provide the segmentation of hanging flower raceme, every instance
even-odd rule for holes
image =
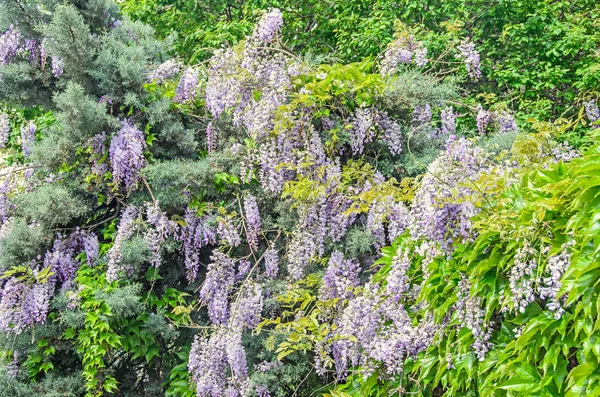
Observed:
[[[590,123],[595,123],[599,121],[600,121],[600,110],[595,100],[590,100],[592,101],[585,102],[584,105],[587,117],[590,122]],[[600,124],[594,124],[592,128],[600,128]]]
[[[507,133],[514,133],[518,131],[518,129],[515,118],[511,114],[506,111],[502,111],[497,114],[496,118],[498,125],[498,131],[500,134]]]
[[[4,148],[7,143],[8,143],[10,130],[10,126],[9,119],[8,115],[4,114],[5,113],[0,112],[0,148]]]
[[[179,72],[181,68],[180,63],[173,59],[170,59],[161,64],[154,69],[148,76],[148,81],[160,84],[164,81],[170,78]]]
[[[432,114],[431,107],[428,103],[424,105],[416,106],[413,112],[413,121],[419,126],[426,124],[430,122],[432,118]]]
[[[51,299],[53,295],[55,287],[55,280],[54,276],[42,281],[37,281],[40,269],[34,269],[32,275],[35,280],[31,280],[20,277],[11,277],[0,280],[2,291],[0,298],[0,331],[8,333],[19,334],[35,324],[43,324],[47,318]]]
[[[139,130],[131,120],[128,119],[121,122],[121,128],[111,140],[109,151],[113,180],[116,186],[123,186],[127,195],[136,189],[140,178],[139,172],[145,166],[146,162],[143,153],[147,146],[145,141],[143,132]]]
[[[29,123],[22,126],[20,130],[21,134],[21,143],[24,157],[28,157],[31,155],[32,147],[35,142],[37,128],[33,121],[29,121]]]
[[[199,293],[201,301],[207,305],[209,317],[213,324],[220,325],[225,324],[229,317],[229,303],[228,298],[236,279],[234,260],[223,253],[216,251],[211,257],[211,262],[208,267],[206,278]]]
[[[260,236],[261,222],[257,201],[254,196],[246,196],[244,199],[244,210],[246,218],[246,227],[247,239],[248,243],[252,249],[256,251],[258,248],[258,244]]]
[[[268,278],[272,279],[276,278],[279,271],[279,260],[278,253],[277,249],[271,247],[265,251],[264,256],[265,273]]]
[[[52,56],[51,58],[51,62],[52,72],[53,76],[57,78],[61,76],[64,72],[62,59],[56,56]]]
[[[254,31],[252,37],[257,39],[266,44],[272,42],[283,25],[283,17],[281,12],[278,8],[274,8],[264,14],[263,14]]]
[[[363,153],[365,143],[371,142],[373,138],[373,132],[372,128],[374,121],[373,109],[369,108],[358,108],[355,113],[354,118],[351,124],[351,129],[350,138],[352,150],[355,155]]]
[[[457,54],[457,58],[462,59],[466,67],[468,73],[471,78],[476,79],[481,78],[480,61],[480,54],[476,49],[474,43],[467,39],[460,44],[457,48],[459,50],[459,54]]]
[[[465,182],[475,179],[478,173],[486,169],[487,165],[487,158],[483,150],[473,146],[472,142],[463,138],[457,139],[451,137],[447,144],[447,150],[440,155],[428,168],[428,173],[424,176],[420,187],[415,194],[411,210],[411,220],[408,225],[413,239],[424,239],[439,243],[443,250],[450,253],[452,249],[452,244],[458,237],[471,238],[471,223],[470,218],[478,212],[477,208],[467,199],[457,202],[459,198],[466,198],[473,194],[478,194]]]
[[[181,228],[179,239],[183,242],[184,262],[186,270],[186,278],[191,283],[196,279],[200,264],[200,249],[205,246],[217,244],[214,229],[210,224],[210,216],[198,217],[195,211],[188,207],[185,212],[183,219],[186,224]]]
[[[161,250],[163,245],[167,238],[175,235],[177,231],[177,223],[168,219],[166,213],[162,212],[156,201],[151,204],[146,203],[147,222],[153,226],[145,235],[145,239],[152,253],[151,265],[158,269],[162,261]]]
[[[455,116],[452,106],[442,109],[440,116],[442,125],[441,128],[441,135],[450,135],[456,133],[456,114]]]
[[[354,295],[352,289],[359,285],[360,266],[357,262],[344,258],[344,255],[338,251],[334,251],[329,258],[327,269],[323,278],[323,284],[319,294],[321,300],[338,298],[343,299],[347,299]]]
[[[8,30],[3,33],[0,37],[0,65],[5,65],[13,61],[18,52],[21,47],[21,36],[20,32],[11,25]]]
[[[480,135],[484,135],[486,133],[488,126],[491,121],[493,116],[491,112],[483,109],[482,105],[478,105],[477,121],[477,125],[478,131]]]
[[[423,67],[428,63],[427,54],[427,49],[423,46],[422,42],[417,41],[412,35],[403,35],[392,42],[388,45],[384,54],[380,70],[382,76],[387,77],[392,75],[400,64],[409,64],[413,62],[419,67]]]
[[[172,101],[181,103],[185,103],[190,101],[194,99],[197,95],[199,79],[199,71],[192,67],[188,67],[183,73],[181,77],[178,85],[176,89],[176,94]]]
[[[107,272],[106,277],[109,282],[117,280],[120,270],[129,270],[127,269],[122,269],[121,264],[123,258],[121,250],[124,243],[132,236],[135,231],[135,223],[139,215],[136,207],[132,206],[128,206],[122,214],[113,245],[108,251]]]

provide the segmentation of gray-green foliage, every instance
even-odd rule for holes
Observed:
[[[20,265],[36,257],[41,252],[43,248],[49,245],[52,234],[48,229],[38,225],[28,225],[23,219],[17,219],[12,221],[10,230],[6,236],[0,240],[0,268],[7,268],[11,266]]]
[[[81,217],[90,211],[89,204],[80,197],[71,189],[59,183],[41,185],[34,191],[22,194],[15,198],[15,215],[22,219],[39,224],[44,227],[49,228],[66,225],[75,218]]]
[[[388,85],[383,95],[378,100],[381,107],[399,115],[404,115],[409,118],[411,112],[416,106],[441,104],[447,101],[458,97],[458,89],[452,80],[442,83],[430,75],[426,75],[414,70],[408,70],[398,74],[398,78],[394,80],[392,84]]]
[[[47,397],[77,397],[82,395],[84,390],[83,385],[83,380],[79,372],[61,376],[56,376],[51,373],[40,382],[30,383],[26,383],[13,378],[7,374],[5,368],[0,368],[0,395],[8,397],[38,397],[42,396]]]
[[[200,191],[209,196],[216,196],[216,192],[214,184],[216,174],[222,172],[237,173],[236,169],[235,158],[224,155],[206,157],[199,160],[172,160],[159,162],[146,167],[143,172],[155,196],[162,208],[168,211],[185,206],[189,200],[187,192]],[[140,202],[144,197],[139,197]]]
[[[98,300],[104,300],[110,308],[112,313],[113,314],[118,317],[127,317],[139,314],[143,307],[141,303],[141,298],[140,294],[142,290],[142,285],[138,283],[129,284],[113,290],[108,293],[99,293]]]
[[[101,38],[97,57],[94,62],[95,68],[90,71],[91,76],[97,81],[100,92],[105,93],[113,100],[122,100],[126,94],[137,94],[139,88],[147,78],[148,70],[148,65],[158,60],[161,54],[166,55],[169,46],[169,42],[159,41],[154,38],[154,32],[152,28],[141,23],[125,20],[121,25],[113,29]]]

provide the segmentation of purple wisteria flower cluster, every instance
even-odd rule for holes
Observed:
[[[518,127],[514,116],[506,110],[498,111],[485,110],[481,105],[478,105],[476,118],[478,131],[480,135],[485,135],[488,131],[491,124],[494,123],[497,127],[498,133],[502,134],[518,132]]]
[[[10,130],[10,124],[8,115],[4,114],[5,113],[0,112],[0,149],[6,147],[4,146],[8,143]]]
[[[402,36],[393,41],[388,45],[381,61],[380,72],[382,76],[387,77],[393,75],[399,64],[408,64],[413,63],[420,68],[424,67],[428,63],[427,53],[427,49],[423,46],[422,42],[417,41],[412,35],[403,35]]]
[[[457,294],[458,300],[455,305],[455,309],[459,323],[470,330],[474,338],[472,346],[479,361],[483,361],[489,348],[489,339],[491,335],[491,330],[488,324],[485,323],[485,310],[481,308],[482,303],[480,298],[476,296],[471,296],[470,291],[471,285],[467,279],[463,277],[459,282]]]
[[[29,121],[27,124],[22,126],[20,130],[21,134],[21,143],[23,151],[23,155],[26,157],[30,156],[32,152],[32,147],[35,142],[36,136],[37,127],[33,121]]]
[[[9,63],[13,61],[21,47],[21,40],[22,40],[20,32],[11,25],[8,30],[3,33],[0,37],[0,65],[4,65]]]
[[[176,222],[172,221],[167,217],[166,213],[162,212],[157,202],[153,202],[152,204],[146,204],[146,212],[147,222],[154,227],[150,228],[146,233],[144,237],[152,253],[151,265],[156,268],[158,268],[162,261],[161,250],[163,245],[167,238],[175,236],[179,227]]]
[[[189,283],[195,282],[200,265],[200,251],[203,247],[216,244],[216,236],[214,228],[211,225],[211,215],[206,215],[199,217],[194,210],[188,207],[185,212],[183,219],[185,225],[180,228],[180,233],[178,237],[183,243],[184,262],[186,270],[186,277]]]
[[[348,301],[341,314],[335,320],[336,327],[331,347],[338,380],[347,377],[349,366],[358,367],[364,378],[368,378],[376,369],[381,368],[383,373],[393,375],[401,373],[406,359],[424,350],[431,344],[438,329],[431,318],[424,319],[415,325],[403,305],[381,294],[379,286],[371,283],[367,283],[360,294]],[[318,373],[322,373],[326,370],[320,367],[321,361],[317,359],[316,364]]]
[[[468,73],[470,77],[474,79],[478,79],[481,77],[480,62],[480,55],[476,48],[474,43],[468,39],[466,39],[457,47],[458,51],[457,58],[462,60],[466,67]]]
[[[176,94],[172,101],[181,103],[185,103],[193,100],[198,94],[199,75],[199,71],[193,67],[189,67],[185,69],[181,77],[178,85],[176,89]]]
[[[260,238],[261,224],[261,220],[257,202],[256,197],[252,196],[246,196],[244,199],[244,209],[246,221],[246,235],[248,243],[251,248],[256,251],[258,249],[258,245]]]
[[[113,181],[117,187],[122,186],[127,195],[136,189],[140,178],[139,171],[146,165],[146,161],[144,157],[144,151],[147,147],[143,132],[142,133],[130,119],[121,121],[121,128],[111,139],[109,150],[110,161],[113,177]]]
[[[334,251],[329,258],[328,265],[323,280],[323,284],[319,293],[319,297],[324,300],[337,298],[342,299],[349,299],[353,294],[353,289],[359,285],[360,265],[353,260],[345,259],[343,254],[338,251]]]
[[[483,150],[474,146],[472,142],[464,138],[457,139],[450,137],[447,144],[447,148],[428,168],[428,172],[423,178],[420,189],[416,193],[411,208],[411,216],[409,224],[409,229],[414,239],[425,239],[438,243],[444,252],[451,253],[453,242],[459,238],[468,239],[472,238],[470,218],[476,214],[478,210],[469,198],[472,194],[479,194],[467,182],[476,178],[477,174],[487,169],[488,163],[486,154]]]
[[[43,260],[39,257],[25,265],[29,271],[9,274],[5,268],[0,279],[0,331],[10,333],[19,334],[36,324],[45,324],[50,308],[50,302],[55,293],[55,289],[60,283],[64,286],[72,284],[80,263],[76,258],[79,253],[85,252],[88,263],[93,263],[98,256],[98,238],[94,233],[78,230],[66,237],[60,236],[55,240],[51,249],[44,255]]]
[[[113,246],[108,250],[107,268],[106,277],[109,282],[117,280],[119,276],[119,271],[124,270],[127,272],[128,269],[123,267],[121,262],[123,258],[121,250],[123,245],[134,233],[136,229],[136,220],[138,219],[139,213],[138,209],[133,206],[129,206],[123,211],[114,241]]]
[[[600,121],[600,110],[595,100],[591,100],[589,101],[584,103],[585,112],[587,117],[590,122],[591,123],[595,123],[599,121]],[[600,128],[600,124],[593,124],[593,128]]]
[[[541,298],[546,300],[548,310],[554,313],[554,319],[560,319],[565,310],[567,295],[559,295],[562,284],[561,278],[571,265],[571,256],[570,249],[574,244],[574,242],[569,242],[564,244],[560,253],[549,257],[544,274],[540,281],[540,285],[539,294]]]
[[[181,69],[180,63],[173,59],[169,59],[156,67],[148,76],[148,81],[160,84],[164,81],[172,77],[180,71]]]

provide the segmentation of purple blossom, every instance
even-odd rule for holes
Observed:
[[[229,309],[228,296],[235,281],[235,261],[219,251],[215,251],[211,257],[211,262],[208,267],[206,277],[199,294],[201,301],[207,305],[210,318],[213,324],[220,325],[226,323],[229,316]]]
[[[376,122],[380,130],[383,131],[383,140],[388,146],[389,150],[392,155],[397,155],[401,154],[403,137],[402,130],[399,124],[394,120],[388,116],[386,112],[378,112],[375,117]]]
[[[483,109],[482,105],[478,105],[477,122],[477,127],[480,135],[484,135],[490,122],[492,118],[492,113]]]
[[[453,111],[453,107],[447,107],[442,110],[440,115],[442,124],[441,130],[441,134],[446,135],[454,134],[456,131],[456,116]]]
[[[233,380],[237,383],[245,383],[248,376],[246,353],[242,344],[242,335],[241,330],[238,329],[228,330],[226,337],[226,352],[227,360],[233,375]]]
[[[516,250],[513,266],[511,267],[509,277],[509,287],[512,294],[512,307],[523,314],[527,306],[535,300],[535,291],[534,284],[538,266],[537,261],[538,251],[532,248],[530,244],[526,241],[522,247]]]
[[[0,148],[4,148],[7,143],[8,143],[10,130],[10,124],[8,115],[5,114],[0,112]]]
[[[242,280],[250,271],[252,267],[252,263],[248,260],[242,259],[238,261],[238,269],[236,277],[236,280]]]
[[[183,73],[181,77],[178,85],[176,89],[176,94],[172,101],[180,103],[184,103],[192,100],[196,97],[197,93],[199,78],[199,71],[192,67],[188,67]]]
[[[107,148],[105,142],[107,137],[105,132],[100,133],[89,139],[89,144],[92,150],[91,157],[92,165],[91,170],[94,175],[101,176],[109,171],[109,167],[105,160],[105,156],[108,149]]]
[[[369,108],[358,108],[355,113],[354,119],[351,123],[352,127],[350,136],[351,146],[354,154],[362,154],[364,150],[364,144],[371,141],[373,137],[372,131],[373,121],[373,111]]]
[[[338,298],[343,299],[347,299],[354,295],[352,290],[359,284],[360,265],[356,262],[351,260],[345,259],[343,254],[338,251],[334,251],[329,258],[327,269],[323,278],[323,283],[319,295],[322,300]]]
[[[76,272],[79,267],[79,261],[75,260],[75,249],[77,246],[79,235],[75,233],[65,240],[59,239],[54,240],[53,249],[45,254],[44,261],[44,266],[50,268],[58,277],[60,281],[65,282],[74,278]]]
[[[32,147],[35,142],[37,128],[33,121],[29,121],[28,125],[23,125],[20,130],[21,134],[21,140],[24,157],[29,157],[31,154]]]
[[[109,151],[111,165],[113,172],[113,181],[117,187],[123,185],[127,194],[136,189],[140,178],[139,172],[145,166],[146,162],[143,153],[146,148],[146,143],[143,132],[139,130],[130,119],[121,121],[121,128],[111,140]]]
[[[151,265],[156,268],[158,268],[162,261],[161,248],[167,238],[175,235],[177,230],[177,223],[168,219],[166,213],[162,212],[156,201],[151,204],[147,203],[146,208],[147,222],[155,227],[148,230],[144,237],[152,253]]]
[[[54,292],[55,282],[55,278],[51,277],[43,283],[36,280],[27,280],[21,277],[11,277],[2,281],[2,291],[0,295],[0,331],[11,333],[18,334],[35,324],[43,324],[47,318],[50,301]],[[35,279],[40,271],[35,268],[32,273]]]
[[[459,50],[459,54],[457,54],[457,58],[461,59],[465,64],[468,73],[471,78],[476,79],[481,78],[480,63],[480,54],[476,49],[474,43],[467,39],[456,48]]]
[[[216,148],[217,144],[218,132],[216,128],[213,124],[213,121],[210,121],[207,126],[206,133],[207,147],[207,151],[210,153],[214,152]]]
[[[268,278],[273,279],[277,276],[279,269],[279,263],[278,252],[276,248],[268,248],[264,254],[264,258],[265,272]]]
[[[574,244],[571,242],[563,245],[563,250],[558,254],[549,257],[544,273],[545,277],[542,277],[541,284],[539,290],[540,298],[547,300],[547,309],[554,313],[554,318],[559,320],[565,311],[564,308],[567,299],[566,295],[559,297],[560,290],[562,286],[562,277],[569,268],[571,264],[571,255],[568,249]]]
[[[313,235],[308,231],[299,229],[291,240],[287,255],[288,265],[288,272],[292,279],[297,280],[301,279],[304,275],[306,269],[312,258],[316,255],[317,249]]]
[[[246,227],[247,239],[248,243],[252,249],[256,251],[258,247],[259,238],[261,226],[261,220],[258,207],[257,201],[254,196],[249,195],[244,198],[244,210],[246,218]]]
[[[505,133],[513,133],[518,131],[518,127],[514,118],[510,113],[504,111],[497,114],[496,117],[498,125],[499,130],[498,132],[502,134]]]
[[[276,139],[271,139],[267,138],[259,147],[259,162],[260,166],[259,171],[259,180],[264,191],[273,194],[280,194],[283,189],[285,180],[283,170],[279,170],[277,167],[282,161],[279,155]]]
[[[52,56],[51,58],[51,62],[52,72],[53,76],[57,78],[61,76],[64,72],[62,59],[56,56]]]
[[[16,352],[13,355],[13,359],[10,363],[6,364],[5,369],[6,373],[10,378],[15,379],[17,378],[19,372],[20,364],[19,366],[18,356]]]
[[[410,221],[410,217],[409,210],[404,203],[400,202],[396,202],[390,205],[388,217],[388,235],[390,242],[393,242],[397,237],[403,233],[408,226]]]
[[[591,100],[587,102],[584,102],[585,112],[586,110],[586,115],[590,123],[595,123],[600,120],[600,110],[595,100]],[[591,127],[596,128],[600,128],[600,124],[595,124]]]
[[[410,286],[410,280],[408,277],[408,272],[411,262],[407,250],[402,249],[398,249],[397,253],[392,259],[390,271],[387,278],[386,294],[391,297],[394,301],[398,302],[407,291],[408,293]]]
[[[428,173],[424,176],[420,187],[415,194],[412,204],[409,228],[413,239],[424,239],[441,244],[443,252],[452,253],[452,243],[459,238],[472,238],[470,218],[477,213],[477,209],[470,200],[457,200],[461,198],[466,198],[473,194],[472,188],[465,184],[466,178],[475,179],[478,173],[486,169],[487,158],[483,150],[473,146],[472,142],[462,138],[458,140],[449,138],[446,150],[428,167]]]
[[[271,397],[271,395],[268,389],[265,385],[260,385],[256,387],[255,392],[257,395],[257,397]]]
[[[419,125],[423,125],[430,122],[432,117],[432,113],[430,104],[426,104],[424,105],[418,106],[414,108],[413,115],[413,120]]]
[[[196,279],[200,264],[200,250],[204,245],[216,244],[213,228],[209,225],[209,216],[198,217],[195,211],[188,207],[185,212],[183,219],[185,224],[180,230],[179,240],[183,241],[184,261],[186,272],[186,279],[191,283]]]
[[[576,158],[581,157],[581,152],[577,149],[576,149],[567,142],[566,141],[561,144],[559,144],[551,150],[551,154],[555,161],[557,162],[561,161],[566,163]]]
[[[220,217],[218,225],[217,232],[220,236],[221,240],[228,245],[235,247],[239,246],[241,243],[241,238],[239,234],[238,227],[234,223],[232,218],[228,217]]]
[[[106,278],[110,282],[117,280],[121,262],[123,260],[121,250],[124,242],[132,236],[135,230],[135,223],[138,217],[138,211],[136,207],[132,206],[128,206],[124,211],[121,218],[114,241],[113,245],[108,252],[107,271]]]
[[[7,196],[14,184],[14,182],[7,178],[0,181],[0,227],[6,224],[8,220],[8,214],[10,207],[9,201]]]
[[[157,84],[161,84],[163,81],[168,79],[179,72],[181,68],[179,63],[175,59],[170,59],[157,66],[155,70],[149,74],[148,79],[149,82],[154,82]]]
[[[414,36],[404,35],[391,42],[387,47],[382,60],[380,68],[381,76],[386,77],[390,76],[395,72],[398,65],[401,64],[410,64],[414,59],[414,63],[419,67],[424,67],[428,61],[427,56],[427,50],[421,42],[415,40]]]
[[[205,95],[206,95],[206,106],[214,118],[218,117],[225,111],[235,106],[242,89],[241,82],[238,76],[232,75],[231,70],[235,70],[240,66],[235,51],[230,49],[216,50],[209,64]]]
[[[83,235],[82,240],[83,247],[86,254],[87,261],[88,265],[93,265],[98,257],[99,251],[99,243],[97,235],[92,232]]]
[[[278,8],[273,8],[262,16],[256,27],[252,37],[257,39],[263,43],[268,43],[272,42],[279,31],[283,24],[283,17],[281,12]]]
[[[20,32],[11,25],[8,30],[3,33],[0,37],[0,65],[5,65],[11,62],[15,57],[17,53],[21,47],[21,36]]]
[[[247,282],[242,285],[240,292],[240,295],[236,303],[232,309],[232,315],[228,326],[233,329],[251,329],[255,327],[260,323],[263,306],[263,290],[259,283]]]
[[[198,397],[222,397],[226,388],[227,382],[226,330],[221,328],[213,332],[210,338],[200,338],[197,334],[190,350],[188,365],[188,370],[192,379],[196,384],[196,393]]]
[[[485,359],[485,355],[489,349],[489,341],[491,330],[484,322],[485,310],[481,308],[481,298],[474,296],[470,296],[470,283],[464,276],[459,283],[457,294],[458,300],[455,307],[459,323],[470,330],[474,338],[472,346],[480,362]]]

